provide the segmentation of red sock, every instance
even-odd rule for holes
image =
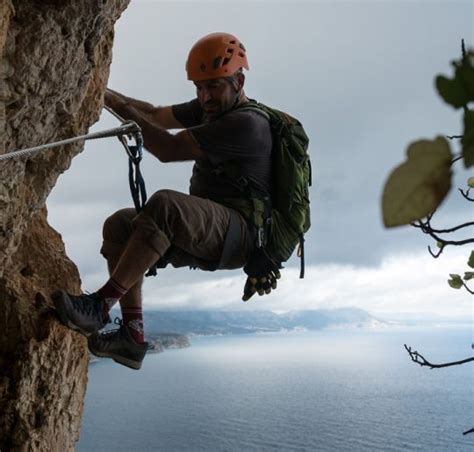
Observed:
[[[143,312],[141,307],[137,308],[121,308],[122,313],[123,323],[127,328],[135,342],[140,344],[144,342],[144,331],[143,316]]]
[[[111,277],[104,286],[97,291],[100,297],[104,299],[103,314],[104,319],[107,317],[110,310],[120,299],[128,291],[119,284]]]

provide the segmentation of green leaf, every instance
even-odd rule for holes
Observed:
[[[436,244],[439,249],[442,249],[444,246],[443,242],[439,241],[438,240]]]
[[[444,76],[439,75],[436,78],[435,84],[438,92],[445,102],[451,105],[456,108],[460,108],[464,106],[467,102],[467,96],[460,80],[456,79],[450,79]]]
[[[474,278],[474,272],[465,272],[464,274],[464,278],[463,278],[465,281],[470,280]]]
[[[452,62],[455,69],[454,77],[451,79],[442,75],[437,76],[435,80],[435,84],[438,92],[445,102],[456,108],[466,107],[469,102],[474,101],[474,53],[472,50],[467,53],[465,58]]]
[[[473,188],[474,188],[474,177],[469,177],[467,181],[467,183],[468,187]]]
[[[472,268],[474,268],[474,249],[473,252],[472,250],[469,258],[468,261],[468,266]]]
[[[407,150],[407,160],[401,165],[394,169],[387,179],[382,196],[382,211],[384,226],[391,227],[405,225],[425,217],[436,209],[444,199],[451,186],[451,166],[452,154],[447,140],[443,137],[438,137],[433,140],[421,140],[410,144]]]
[[[456,274],[450,274],[451,279],[447,281],[449,282],[448,283],[452,288],[456,289],[460,289],[463,285],[462,279],[461,279],[460,275]]]
[[[474,166],[474,111],[469,110],[464,113],[464,130],[463,137],[461,141],[462,145],[462,153],[464,162],[464,166],[467,168]]]

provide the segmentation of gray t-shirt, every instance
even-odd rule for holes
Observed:
[[[223,198],[242,198],[242,192],[225,178],[217,176],[211,171],[227,162],[232,162],[232,167],[240,168],[239,174],[247,178],[255,188],[264,196],[271,196],[271,161],[272,139],[271,130],[268,120],[258,112],[250,111],[233,111],[211,121],[207,121],[198,99],[192,101],[171,106],[175,117],[193,136],[201,147],[207,154],[207,159],[196,160],[190,182],[190,194],[217,201]]]

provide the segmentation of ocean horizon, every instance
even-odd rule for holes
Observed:
[[[468,451],[474,448],[474,435],[463,436],[462,432],[474,427],[472,364],[432,370],[413,364],[402,344],[410,345],[432,362],[451,361],[467,357],[471,354],[472,328],[450,326],[377,330],[359,329],[332,329],[319,331],[191,337],[191,347],[147,355],[141,371],[132,371],[107,359],[91,364],[80,440],[77,451],[258,451],[411,450]]]

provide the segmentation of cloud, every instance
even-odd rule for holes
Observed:
[[[435,260],[425,253],[393,255],[385,258],[380,265],[373,267],[359,267],[352,265],[312,265],[307,268],[305,279],[298,279],[298,270],[292,268],[283,270],[282,277],[277,290],[269,296],[253,297],[247,304],[240,301],[245,277],[244,273],[213,280],[195,281],[188,284],[185,280],[180,284],[169,284],[159,279],[146,283],[144,293],[145,308],[173,309],[257,309],[286,311],[291,310],[351,307],[357,307],[384,318],[389,318],[393,316],[409,318],[432,317],[469,319],[472,313],[472,297],[464,290],[455,291],[447,285],[448,273],[456,272],[461,273],[466,270],[467,255],[459,251],[450,253],[446,251],[441,258]]]

